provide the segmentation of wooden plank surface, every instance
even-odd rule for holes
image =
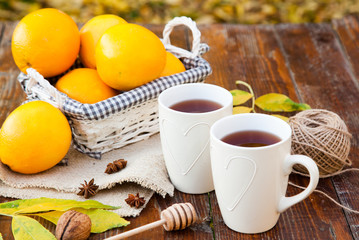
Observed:
[[[342,43],[343,51],[348,62],[348,67],[352,72],[352,81],[350,85],[350,88],[356,89],[354,93],[354,101],[351,101],[350,96],[347,96],[348,92],[344,92],[345,97],[340,96],[340,101],[344,101],[346,104],[341,110],[350,112],[345,119],[353,136],[352,141],[352,148],[349,157],[353,163],[353,167],[359,168],[359,123],[359,110],[355,106],[359,101],[359,61],[358,63],[359,55],[359,17],[350,16],[340,21],[339,20],[333,21],[333,26],[339,39]],[[359,189],[358,187],[359,177],[357,172],[351,172],[333,178],[333,182],[342,203],[355,209],[359,209]],[[354,239],[359,239],[359,215],[347,212],[345,212],[346,217]]]
[[[284,40],[277,36],[277,28],[283,28],[284,32],[291,34],[292,32],[290,25],[272,26],[247,26],[225,25],[219,25],[215,26],[208,26],[200,29],[204,38],[204,42],[208,42],[210,46],[215,49],[221,49],[228,55],[220,60],[214,56],[212,57],[223,62],[214,66],[220,66],[232,70],[224,72],[219,69],[213,72],[221,72],[221,78],[226,79],[228,89],[235,89],[234,80],[239,79],[249,83],[253,88],[257,96],[272,92],[282,93],[287,95],[294,100],[303,100],[301,96],[300,91],[296,91],[300,82],[293,78],[291,70],[288,66],[287,54],[282,47]],[[289,235],[293,240],[299,235],[304,235],[305,239],[336,239],[335,233],[344,233],[340,236],[351,238],[347,226],[342,224],[346,220],[342,213],[341,209],[337,208],[329,202],[333,210],[330,214],[326,214],[324,209],[319,208],[314,204],[321,201],[323,197],[313,194],[309,198],[286,211],[281,217],[276,227],[266,233],[250,236],[254,239],[260,239],[270,236],[270,238],[288,239]],[[226,228],[220,215],[214,192],[211,195],[211,201],[213,201],[215,234],[220,239],[245,239],[249,235],[239,234]],[[327,189],[335,196],[335,192],[330,180],[321,180],[319,187]],[[299,185],[306,186],[308,181],[304,178],[299,176],[292,176],[291,180]],[[290,186],[287,193],[292,196],[300,191]],[[315,222],[319,228],[308,228],[309,222]],[[213,39],[211,36],[221,34],[226,37]],[[299,57],[306,52],[297,52],[292,56]],[[293,221],[294,216],[300,216],[299,221]],[[215,51],[211,51],[207,56],[216,55]],[[331,218],[338,220],[334,222],[330,222]],[[327,229],[325,232],[318,229]],[[215,79],[212,83],[217,83]]]
[[[13,60],[11,52],[11,39],[12,33],[17,23],[15,22],[3,22],[0,26],[0,124],[2,124],[8,114],[23,102],[25,98],[25,95],[21,88],[20,84],[16,80],[16,78],[19,73],[19,71]]]
[[[205,81],[231,89],[236,88],[235,83],[237,79],[248,82],[253,88],[257,96],[271,92],[282,93],[297,101],[303,101],[315,108],[324,108],[338,113],[347,124],[353,136],[350,157],[354,167],[359,167],[359,110],[356,105],[359,101],[359,60],[359,20],[354,17],[348,17],[329,24],[311,24],[293,25],[289,24],[249,26],[245,25],[201,25],[202,41],[208,43],[212,49],[203,57],[209,61],[213,69],[213,74]],[[200,220],[199,224],[183,231],[167,232],[160,228],[142,234],[130,239],[359,239],[359,218],[357,214],[352,214],[342,210],[320,194],[315,193],[305,200],[284,212],[275,227],[266,233],[249,235],[234,232],[225,226],[218,207],[215,193],[196,195],[185,194],[175,191],[175,196],[163,198],[156,194],[138,218],[127,218],[132,222],[129,226],[108,231],[102,234],[92,234],[90,239],[102,239],[159,219],[162,210],[174,203],[186,201],[192,202],[198,211]],[[11,57],[11,35],[16,23],[12,22],[0,22],[0,125],[9,113],[24,100],[24,95],[15,78],[19,72]],[[346,173],[340,176],[320,180],[318,188],[348,207],[359,209],[359,173]],[[190,32],[182,27],[177,27],[171,36],[172,44],[190,50],[192,38]],[[5,239],[12,239],[10,218],[0,216],[0,231]],[[292,174],[289,180],[305,187],[308,182],[307,178]],[[163,26],[145,25],[161,37]],[[296,188],[288,186],[288,196],[301,192]],[[54,231],[55,226],[47,221],[40,220],[50,231]],[[13,199],[0,197],[0,202],[9,201]]]
[[[302,28],[300,36],[295,37],[305,44],[294,48],[290,47],[290,41],[286,35],[280,34],[283,41],[284,48],[290,53],[289,56],[293,56],[301,51],[311,54],[311,58],[300,62],[301,66],[297,67],[299,63],[298,58],[288,57],[293,72],[298,78],[298,87],[305,101],[318,108],[324,108],[336,112],[346,123],[350,131],[354,137],[351,152],[349,157],[353,160],[353,167],[359,167],[358,163],[359,154],[357,144],[359,129],[359,120],[358,122],[359,110],[353,106],[358,102],[359,88],[353,71],[359,72],[358,65],[353,68],[349,66],[347,56],[343,50],[342,43],[330,26],[325,24],[318,26],[310,24]],[[354,186],[359,182],[359,175],[356,173],[346,173],[330,179],[333,183],[338,197],[342,203],[349,207],[359,209],[359,188]],[[353,226],[357,226],[359,221],[358,215],[344,213],[351,229],[350,230],[354,238],[358,239],[358,228],[353,228]]]

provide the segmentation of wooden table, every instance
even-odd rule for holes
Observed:
[[[296,25],[290,24],[268,25],[201,25],[202,41],[208,43],[211,49],[205,56],[213,68],[213,74],[205,81],[231,89],[236,88],[235,80],[239,79],[251,84],[257,96],[272,92],[282,93],[297,101],[306,102],[314,108],[321,108],[333,111],[340,115],[346,123],[353,135],[350,158],[353,162],[353,167],[359,167],[359,19],[355,17],[348,17],[323,24],[306,24]],[[247,235],[234,232],[225,226],[218,207],[215,193],[196,195],[184,194],[176,191],[174,197],[163,198],[157,195],[153,197],[139,217],[127,219],[132,223],[127,227],[108,231],[102,234],[92,234],[90,239],[102,239],[159,219],[161,210],[174,203],[188,201],[193,203],[199,214],[202,223],[182,231],[166,232],[160,228],[138,235],[132,239],[305,239],[359,239],[359,215],[347,212],[334,204],[321,194],[315,193],[302,202],[291,208],[282,214],[277,225],[271,230],[261,234]],[[16,79],[19,72],[11,57],[11,34],[17,22],[0,22],[0,125],[7,115],[24,100],[24,95]],[[350,172],[334,177],[320,180],[318,188],[346,206],[359,210],[359,173]],[[191,44],[191,36],[189,30],[179,27],[171,35],[172,43],[180,47],[189,48]],[[6,239],[13,239],[11,232],[11,219],[7,217],[0,217],[0,231]],[[292,174],[289,180],[304,187],[308,182],[307,178]],[[147,25],[150,29],[160,36],[164,26]],[[41,221],[47,228],[54,232],[55,226],[49,222]],[[299,189],[289,186],[288,195],[299,193]],[[13,199],[0,197],[0,202],[5,202]]]

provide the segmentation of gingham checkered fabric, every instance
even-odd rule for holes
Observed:
[[[116,96],[94,104],[83,104],[66,96],[66,97],[61,109],[65,115],[69,118],[92,120],[97,120],[105,118],[111,115],[134,105],[139,104],[153,98],[156,98],[164,90],[170,87],[181,84],[199,82],[203,81],[212,71],[211,67],[207,61],[200,57],[197,57],[192,59],[188,58],[183,58],[183,63],[187,70],[184,72],[164,77],[159,78],[134,89],[120,94]],[[31,94],[31,89],[27,89],[27,84],[30,78],[26,75],[22,73],[18,76],[18,79],[25,92],[30,92],[28,95],[28,99],[39,99],[39,96]],[[209,49],[207,44],[201,44],[200,54],[206,53]]]

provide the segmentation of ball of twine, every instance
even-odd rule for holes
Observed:
[[[337,174],[346,166],[350,166],[351,162],[348,158],[350,147],[351,134],[349,133],[346,125],[342,119],[336,114],[330,111],[319,109],[310,109],[299,113],[289,119],[289,123],[292,129],[292,154],[301,154],[312,158],[317,164],[319,171],[321,177],[328,177]],[[308,174],[307,170],[302,165],[295,165],[293,168],[304,175]]]

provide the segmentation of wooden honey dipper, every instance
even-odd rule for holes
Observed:
[[[148,230],[162,225],[166,231],[181,230],[193,224],[197,221],[197,215],[195,209],[191,203],[178,203],[180,204],[175,204],[169,207],[161,212],[161,220],[148,224],[114,236],[104,239],[107,240],[114,240],[126,238],[134,235]]]

